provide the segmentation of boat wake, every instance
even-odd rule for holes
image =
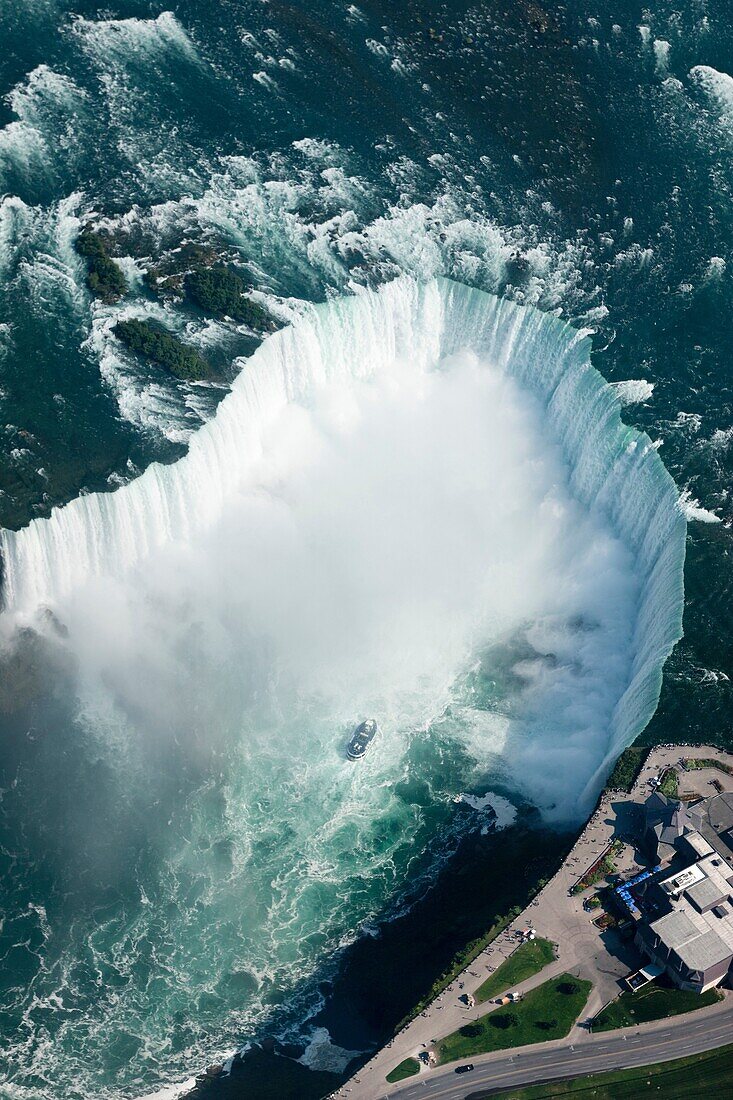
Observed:
[[[422,284],[404,276],[381,288],[306,309],[297,323],[268,338],[243,366],[228,396],[173,466],[154,465],[116,492],[86,495],[16,533],[2,531],[5,630],[29,624],[67,657],[64,698],[74,717],[36,734],[41,742],[63,728],[64,754],[54,753],[53,787],[74,789],[79,821],[64,802],[52,836],[70,834],[63,864],[78,869],[100,841],[117,850],[94,865],[94,881],[125,868],[135,878],[123,913],[109,908],[106,897],[70,922],[69,942],[48,944],[55,958],[38,973],[28,1014],[55,1003],[50,1071],[61,1073],[65,1095],[116,1095],[125,1081],[141,1092],[180,1078],[214,1050],[230,1050],[255,1029],[287,988],[294,1030],[321,1003],[313,976],[399,895],[415,856],[474,817],[453,804],[460,791],[489,791],[498,826],[510,823],[516,794],[536,802],[548,821],[565,822],[586,814],[614,758],[645,726],[657,704],[664,660],[680,635],[685,525],[675,485],[647,437],[621,423],[618,397],[589,363],[589,341],[560,320],[441,278]],[[79,1019],[63,1005],[87,968],[113,976]],[[374,716],[380,732],[357,767],[345,760],[344,745],[362,715]],[[108,1066],[84,1056],[89,1043],[111,1052]],[[165,943],[165,957],[143,962],[146,943]],[[484,801],[462,796],[477,811]]]

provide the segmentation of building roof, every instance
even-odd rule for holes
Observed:
[[[702,913],[725,900],[730,891],[730,887],[726,888],[716,879],[706,876],[701,881],[690,886],[685,892],[685,895]]]
[[[664,942],[670,949],[677,950],[691,939],[698,934],[698,930],[687,914],[681,909],[675,909],[651,924],[651,928]]]
[[[729,866],[733,866],[733,792],[724,792],[712,796],[697,803],[689,812],[690,825],[726,860]]]
[[[703,972],[707,971],[717,964],[730,960],[733,955],[733,945],[727,944],[712,928],[693,938],[678,949],[677,953],[684,963],[690,970]]]
[[[690,918],[687,912],[680,910],[673,911],[652,924],[652,928],[670,950],[674,952],[689,970],[705,972],[717,964],[730,959],[733,954],[733,943],[728,943],[713,929],[708,927],[700,928]]]
[[[645,804],[646,828],[655,835],[657,852],[661,857],[668,858],[673,854],[679,838],[696,828],[691,824],[686,807],[677,800],[670,799],[656,790],[650,795]]]
[[[733,914],[728,906],[719,904],[732,897],[733,887],[728,878],[731,869],[714,853],[695,864],[667,878],[659,884],[673,902],[674,908],[649,926],[651,930],[682,962],[690,971],[699,971],[704,973],[717,964],[728,962],[733,958]]]
[[[659,886],[669,895],[676,897],[705,878],[705,873],[698,862],[687,867],[660,881]]]
[[[685,835],[685,841],[699,858],[712,854],[715,851],[708,841],[698,832],[692,832]]]

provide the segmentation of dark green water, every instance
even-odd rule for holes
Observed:
[[[647,379],[624,418],[649,433],[690,504],[684,637],[667,665],[660,706],[643,739],[730,742],[733,597],[730,562],[733,385],[730,366],[733,295],[733,10],[730,3],[670,4],[314,3],[196,2],[168,3],[0,2],[0,435],[0,523],[16,528],[85,490],[113,487],[156,460],[174,461],[220,400],[223,388],[186,386],[123,352],[109,331],[121,309],[159,318],[224,363],[255,346],[255,337],[186,308],[159,304],[143,289],[141,272],[184,242],[204,243],[235,257],[261,302],[283,321],[298,314],[299,304],[381,283],[400,273],[445,275],[546,309],[594,330],[594,363],[610,382]],[[33,653],[10,670],[2,690],[0,857],[3,873],[0,987],[0,1095],[15,1098],[141,1096],[197,1070],[206,1052],[226,1051],[261,1028],[298,1039],[304,1019],[326,1000],[324,1022],[338,1046],[358,1049],[391,1024],[366,976],[378,964],[398,969],[398,938],[415,936],[415,917],[389,924],[383,940],[364,938],[331,992],[332,960],[365,918],[370,932],[401,912],[476,823],[453,815],[450,798],[475,778],[470,762],[450,741],[414,742],[404,783],[367,835],[373,877],[360,883],[357,866],[332,893],[314,894],[298,912],[307,949],[266,972],[268,945],[231,924],[241,887],[221,776],[228,764],[222,744],[194,752],[146,746],[132,792],[99,746],[75,728],[74,674],[57,652],[37,656]],[[92,215],[115,232],[133,290],[118,308],[92,301],[73,242],[82,221]],[[256,857],[277,879],[279,847],[288,844],[262,802],[251,811]],[[462,850],[466,866],[494,861],[489,837]],[[171,822],[199,854],[187,860],[164,841]],[[297,798],[299,785],[285,770],[272,772],[273,788]],[[246,902],[251,925],[267,926],[267,907],[259,896]],[[395,993],[396,1017],[419,990],[419,982]],[[336,1033],[351,999],[358,1018]],[[446,958],[456,945],[449,936],[434,948]]]

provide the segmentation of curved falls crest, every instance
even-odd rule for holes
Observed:
[[[605,752],[585,778],[579,805],[586,810],[614,758],[646,726],[658,702],[663,664],[681,634],[685,524],[674,483],[647,436],[623,424],[615,394],[590,363],[590,341],[559,319],[441,278],[422,284],[402,277],[381,289],[310,308],[300,322],[269,337],[247,363],[214,418],[192,438],[188,454],[174,465],[151,465],[141,477],[115,492],[85,495],[16,533],[2,531],[5,611],[22,616],[43,605],[55,606],[89,576],[122,573],[146,559],[151,552],[175,541],[184,542],[216,521],[261,452],[264,431],[290,402],[307,404],[311,393],[348,379],[365,381],[403,356],[427,368],[466,348],[498,366],[542,406],[547,434],[558,444],[569,472],[570,493],[583,507],[604,517],[634,559],[639,588],[627,681],[612,713]]]

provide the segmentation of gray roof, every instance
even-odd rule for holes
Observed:
[[[678,955],[690,970],[705,972],[715,965],[730,959],[733,954],[733,949],[721,939],[714,930],[710,929],[691,940],[676,950]]]
[[[725,792],[716,795],[709,799],[708,816],[711,826],[720,832],[729,831],[733,828],[733,792]]]
[[[670,949],[676,950],[686,942],[698,934],[698,929],[684,912],[680,910],[674,910],[652,923],[651,927]]]
[[[686,966],[693,971],[706,971],[716,964],[730,959],[733,954],[733,947],[729,945],[712,929],[702,930],[695,925],[683,911],[675,910],[661,918],[652,925],[654,931],[670,949],[674,951]]]
[[[702,912],[714,906],[726,898],[727,893],[718,883],[706,877],[685,890],[686,897]]]
[[[677,842],[685,833],[693,828],[686,807],[677,800],[669,799],[659,792],[655,790],[645,802],[646,828],[655,834],[658,853],[666,857],[672,854]]]
[[[689,811],[691,826],[698,831],[729,864],[733,866],[733,792],[726,792],[709,797],[699,802]]]

